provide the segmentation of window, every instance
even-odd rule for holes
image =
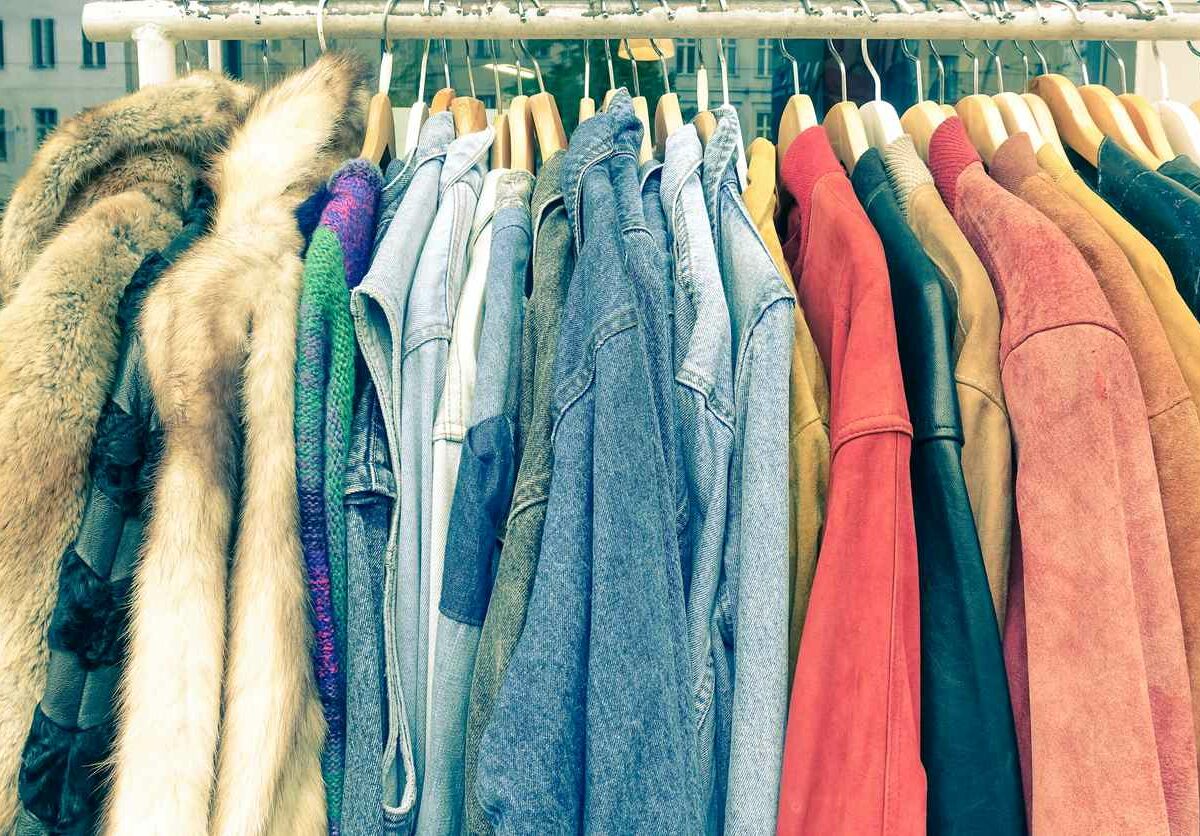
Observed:
[[[104,42],[93,43],[84,35],[82,38],[82,66],[85,68],[101,69],[106,67],[106,46]]]
[[[727,71],[729,75],[736,75],[738,71],[737,64],[737,41],[733,39],[728,39],[724,41],[727,67]]]
[[[758,39],[757,48],[757,56],[756,75],[760,78],[770,78],[772,74],[773,54],[772,43],[770,39]]]
[[[5,64],[4,43],[4,28],[3,21],[0,19],[0,69],[3,69]]]
[[[35,141],[39,146],[49,134],[57,127],[58,121],[58,110],[51,108],[34,108],[33,113],[35,129]]]
[[[35,19],[31,20],[32,50],[32,67],[40,69],[52,68],[56,66],[55,44],[55,21],[51,19]]]
[[[696,62],[697,42],[695,38],[681,38],[676,41],[676,64],[675,69],[676,73],[692,74],[696,73]]]
[[[6,162],[8,158],[7,150],[6,115],[4,110],[0,109],[0,162]]]
[[[773,134],[771,122],[771,111],[760,111],[755,114],[755,136],[771,139]]]

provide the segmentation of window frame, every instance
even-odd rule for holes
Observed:
[[[57,50],[56,45],[57,35],[55,18],[31,18],[31,68],[36,69],[55,69],[57,65]]]
[[[6,109],[0,108],[0,163],[5,163],[9,161],[8,152],[7,117]]]
[[[738,71],[738,46],[737,39],[729,38],[724,41],[724,45],[726,68],[727,74],[731,76],[737,75]]]
[[[59,125],[59,114],[57,108],[49,107],[32,107],[34,129],[35,147],[40,147],[47,137],[56,130]],[[43,118],[45,114],[49,114],[49,121]]]
[[[81,41],[82,53],[81,68],[91,70],[101,70],[107,68],[106,42],[91,42],[85,34],[81,33]]]
[[[763,79],[767,79],[772,78],[773,74],[774,64],[773,58],[774,50],[772,43],[772,39],[766,38],[759,38],[757,43],[756,58],[756,78]]]
[[[695,75],[697,66],[697,38],[678,38],[676,42],[675,70],[676,74]]]
[[[6,64],[5,55],[5,32],[3,19],[0,19],[0,70],[4,69]]]
[[[755,112],[754,134],[756,138],[762,137],[772,141],[774,133],[774,127],[772,124],[772,113],[769,109]]]

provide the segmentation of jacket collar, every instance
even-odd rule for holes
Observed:
[[[662,201],[667,210],[668,226],[673,230],[675,220],[674,216],[675,208],[684,185],[691,176],[699,172],[703,157],[703,148],[700,143],[695,127],[690,124],[686,124],[667,138],[665,160],[662,177]]]
[[[583,197],[583,181],[590,169],[617,153],[629,154],[636,160],[642,137],[642,126],[633,110],[632,101],[626,89],[621,87],[613,97],[607,110],[580,125],[573,136],[563,165],[562,184],[565,205],[574,237],[574,245],[577,252],[583,245],[581,210]]]
[[[197,72],[172,83],[149,87],[86,111],[62,125],[43,144],[13,194],[0,226],[0,298],[14,285],[72,213],[77,213],[88,205],[75,198],[117,161],[150,152],[171,151],[201,163],[223,145],[233,130],[241,121],[254,97],[253,89],[214,73]]]
[[[729,178],[739,177],[740,173],[736,168],[741,140],[741,130],[736,110],[731,105],[722,105],[712,111],[717,121],[717,127],[704,149],[702,176],[702,182],[706,203],[712,224],[716,225],[719,221],[718,204],[718,196],[721,188]],[[731,165],[736,167],[731,172]]]
[[[939,191],[948,209],[954,214],[957,195],[957,185],[960,175],[972,165],[978,166],[982,172],[982,161],[968,138],[961,120],[957,117],[950,117],[936,128],[929,141],[929,168]]]

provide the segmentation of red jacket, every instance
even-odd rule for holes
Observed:
[[[881,244],[820,127],[805,130],[788,148],[781,179],[795,200],[784,250],[796,280],[797,295],[829,375],[831,404],[831,465],[825,528],[796,667],[785,745],[778,822],[778,834],[925,834],[926,778],[920,762],[920,672],[918,574],[909,465],[912,436],[898,355],[888,275]]]
[[[1000,353],[1002,381],[1017,455],[1016,518],[1004,647],[1033,834],[1178,833],[1195,831],[1194,799],[1179,799],[1197,786],[1190,764],[1168,762],[1178,747],[1157,744],[1191,737],[1191,710],[1177,600],[1161,587],[1171,580],[1167,538],[1144,402],[1129,348],[1087,262],[1053,222],[987,176],[958,119],[949,119],[935,131],[930,143],[930,167],[942,197],[992,277],[1002,315]]]

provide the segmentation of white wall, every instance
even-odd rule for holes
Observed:
[[[128,90],[127,62],[133,51],[124,44],[107,44],[107,68],[86,70],[82,66],[82,46],[81,17],[83,0],[0,0],[0,19],[3,23],[4,65],[0,70],[0,107],[5,113],[8,159],[0,164],[0,204],[6,199],[16,182],[27,168],[35,150],[33,108],[57,108],[60,124],[83,108],[119,97]],[[55,19],[56,67],[52,69],[33,69],[32,64],[31,18]]]

